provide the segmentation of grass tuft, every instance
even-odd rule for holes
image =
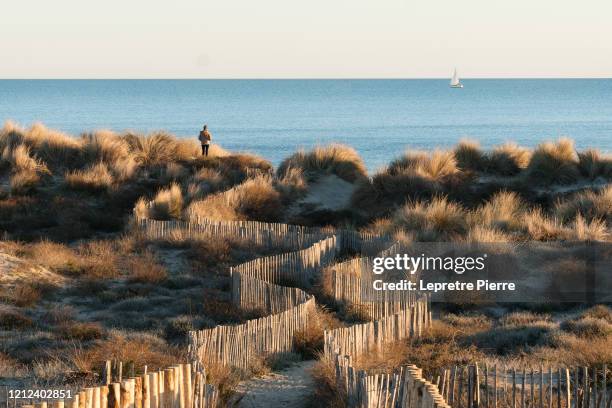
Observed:
[[[70,172],[65,175],[65,182],[71,189],[92,192],[100,192],[109,190],[113,184],[113,177],[106,164],[100,162],[83,170],[78,170]]]
[[[319,146],[308,152],[302,151],[295,153],[291,156],[283,161],[278,168],[277,173],[278,177],[282,179],[287,176],[290,169],[301,169],[303,173],[309,180],[325,174],[334,174],[343,179],[352,183],[364,179],[368,174],[362,159],[353,148],[339,144],[332,144],[327,146]]]
[[[562,138],[556,143],[547,142],[539,145],[533,153],[532,157],[526,170],[526,176],[532,182],[540,184],[549,184],[553,183],[560,184],[569,184],[577,181],[580,175],[578,167],[578,159],[572,139]]]

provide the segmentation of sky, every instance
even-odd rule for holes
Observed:
[[[76,0],[21,0],[3,3],[0,30],[0,78],[414,78],[449,77],[456,66],[462,77],[612,77],[612,2],[608,0],[231,0],[114,0],[98,1]]]

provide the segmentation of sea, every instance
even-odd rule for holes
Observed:
[[[129,80],[0,80],[0,120],[11,120],[25,126],[36,122],[75,135],[95,129],[145,132],[165,130],[183,138],[195,138],[204,123],[208,124],[214,142],[231,151],[251,152],[267,158],[275,165],[297,150],[337,142],[350,145],[360,153],[370,171],[375,171],[406,150],[428,150],[450,148],[463,138],[477,140],[484,149],[510,141],[529,147],[565,136],[575,139],[578,148],[597,148],[604,152],[612,152],[612,79],[463,79],[464,89],[450,89],[448,79],[339,80]]]

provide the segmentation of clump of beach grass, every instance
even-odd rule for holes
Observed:
[[[612,186],[607,186],[598,191],[587,190],[582,192],[576,193],[569,198],[557,200],[554,209],[555,214],[563,221],[570,221],[574,219],[579,215],[589,221],[596,220],[606,220],[609,225],[612,224]]]
[[[275,189],[271,178],[267,176],[258,176],[244,182],[230,190],[208,196],[201,200],[192,201],[186,211],[190,219],[199,217],[220,220],[238,220],[249,219],[263,221],[277,221],[282,215],[283,206],[280,193]]]
[[[590,221],[586,220],[583,216],[579,214],[576,217],[568,232],[567,237],[569,240],[580,241],[604,241],[609,235],[605,222],[598,219],[594,219]]]
[[[100,162],[83,170],[79,170],[68,172],[65,176],[65,181],[68,186],[73,189],[94,192],[98,192],[108,190],[113,184],[113,177],[105,163]]]
[[[36,123],[29,128],[25,129],[8,120],[0,131],[0,151],[8,145],[14,148],[19,145],[22,145],[29,149],[44,162],[54,166],[73,162],[79,157],[81,146],[80,142],[64,133],[48,129],[40,123]]]
[[[430,202],[420,201],[409,203],[396,211],[393,217],[393,222],[395,226],[415,233],[419,241],[445,241],[465,233],[467,229],[465,210],[458,204],[450,201],[445,197],[436,197]]]
[[[194,158],[200,156],[200,148],[196,142],[191,140],[180,140],[165,132],[156,132],[148,135],[129,133],[123,136],[123,138],[129,146],[129,151],[133,155],[136,162],[143,166],[164,165],[171,162],[186,161]]]
[[[465,139],[460,141],[454,150],[454,155],[458,167],[463,170],[482,171],[487,167],[487,159],[480,147],[479,143],[475,141]]]
[[[554,241],[563,240],[567,235],[567,230],[556,218],[547,216],[540,208],[535,208],[524,213],[522,218],[524,230],[531,239],[539,241]]]
[[[460,173],[455,156],[452,152],[439,150],[436,150],[429,154],[424,152],[408,152],[398,159],[392,161],[388,169],[389,174],[411,174],[435,182],[441,182]]]
[[[578,153],[578,167],[582,176],[591,179],[595,179],[599,177],[603,177],[608,178],[612,177],[612,157],[608,155],[604,157],[598,150],[592,149],[588,149]]]
[[[13,147],[6,145],[0,157],[0,168],[9,166],[11,170],[10,182],[11,190],[14,194],[25,194],[34,190],[40,183],[43,176],[50,175],[50,172],[45,163],[33,155],[29,147],[22,144]]]
[[[332,144],[327,146],[319,146],[310,151],[300,151],[283,160],[279,166],[277,172],[278,178],[284,178],[290,169],[301,169],[303,173],[307,178],[312,179],[324,174],[334,174],[343,179],[352,183],[364,179],[368,174],[362,159],[353,148],[340,144]]]
[[[371,182],[361,183],[354,193],[351,201],[355,207],[365,210],[373,216],[382,216],[395,207],[409,200],[413,201],[430,199],[437,195],[443,195],[455,190],[461,190],[460,186],[469,178],[467,174],[459,169],[453,152],[437,150],[431,153],[419,152],[407,152],[399,158],[391,162],[389,166],[378,171],[373,177]]]
[[[488,155],[486,171],[495,174],[503,176],[515,176],[528,167],[531,157],[531,151],[521,147],[514,143],[507,143],[493,149]]]
[[[300,168],[294,168],[290,167],[285,170],[282,177],[276,180],[275,187],[280,193],[284,202],[294,201],[304,195],[307,189],[307,182],[302,169]]]
[[[578,158],[574,147],[574,143],[571,139],[565,138],[561,138],[556,143],[548,142],[539,145],[533,153],[526,171],[527,178],[532,182],[543,184],[555,183],[558,184],[569,184],[577,181],[580,175],[578,167]]]
[[[516,192],[500,191],[492,196],[487,202],[470,214],[470,220],[473,225],[481,225],[504,230],[516,230],[520,228],[521,218],[520,218],[526,207],[522,200]]]
[[[512,236],[509,235],[500,229],[495,227],[490,227],[478,225],[470,227],[465,237],[465,242],[476,243],[504,243],[509,242],[513,240]]]
[[[81,156],[84,163],[101,162],[109,164],[126,159],[130,154],[130,147],[126,140],[113,132],[106,130],[99,130],[94,132],[82,134],[80,139],[81,145]]]
[[[582,317],[578,319],[568,320],[564,321],[560,326],[562,330],[573,334],[578,337],[587,338],[606,337],[612,335],[612,325],[604,319],[586,316],[588,317]]]
[[[139,199],[135,207],[136,215],[140,218],[147,218],[159,220],[180,219],[182,215],[183,205],[183,194],[180,185],[176,183],[172,183],[169,187],[159,190],[153,200],[149,202],[144,198]]]

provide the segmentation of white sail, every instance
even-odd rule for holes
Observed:
[[[460,82],[457,74],[457,70],[455,69],[452,77],[450,83],[451,86],[455,86],[459,85]]]

